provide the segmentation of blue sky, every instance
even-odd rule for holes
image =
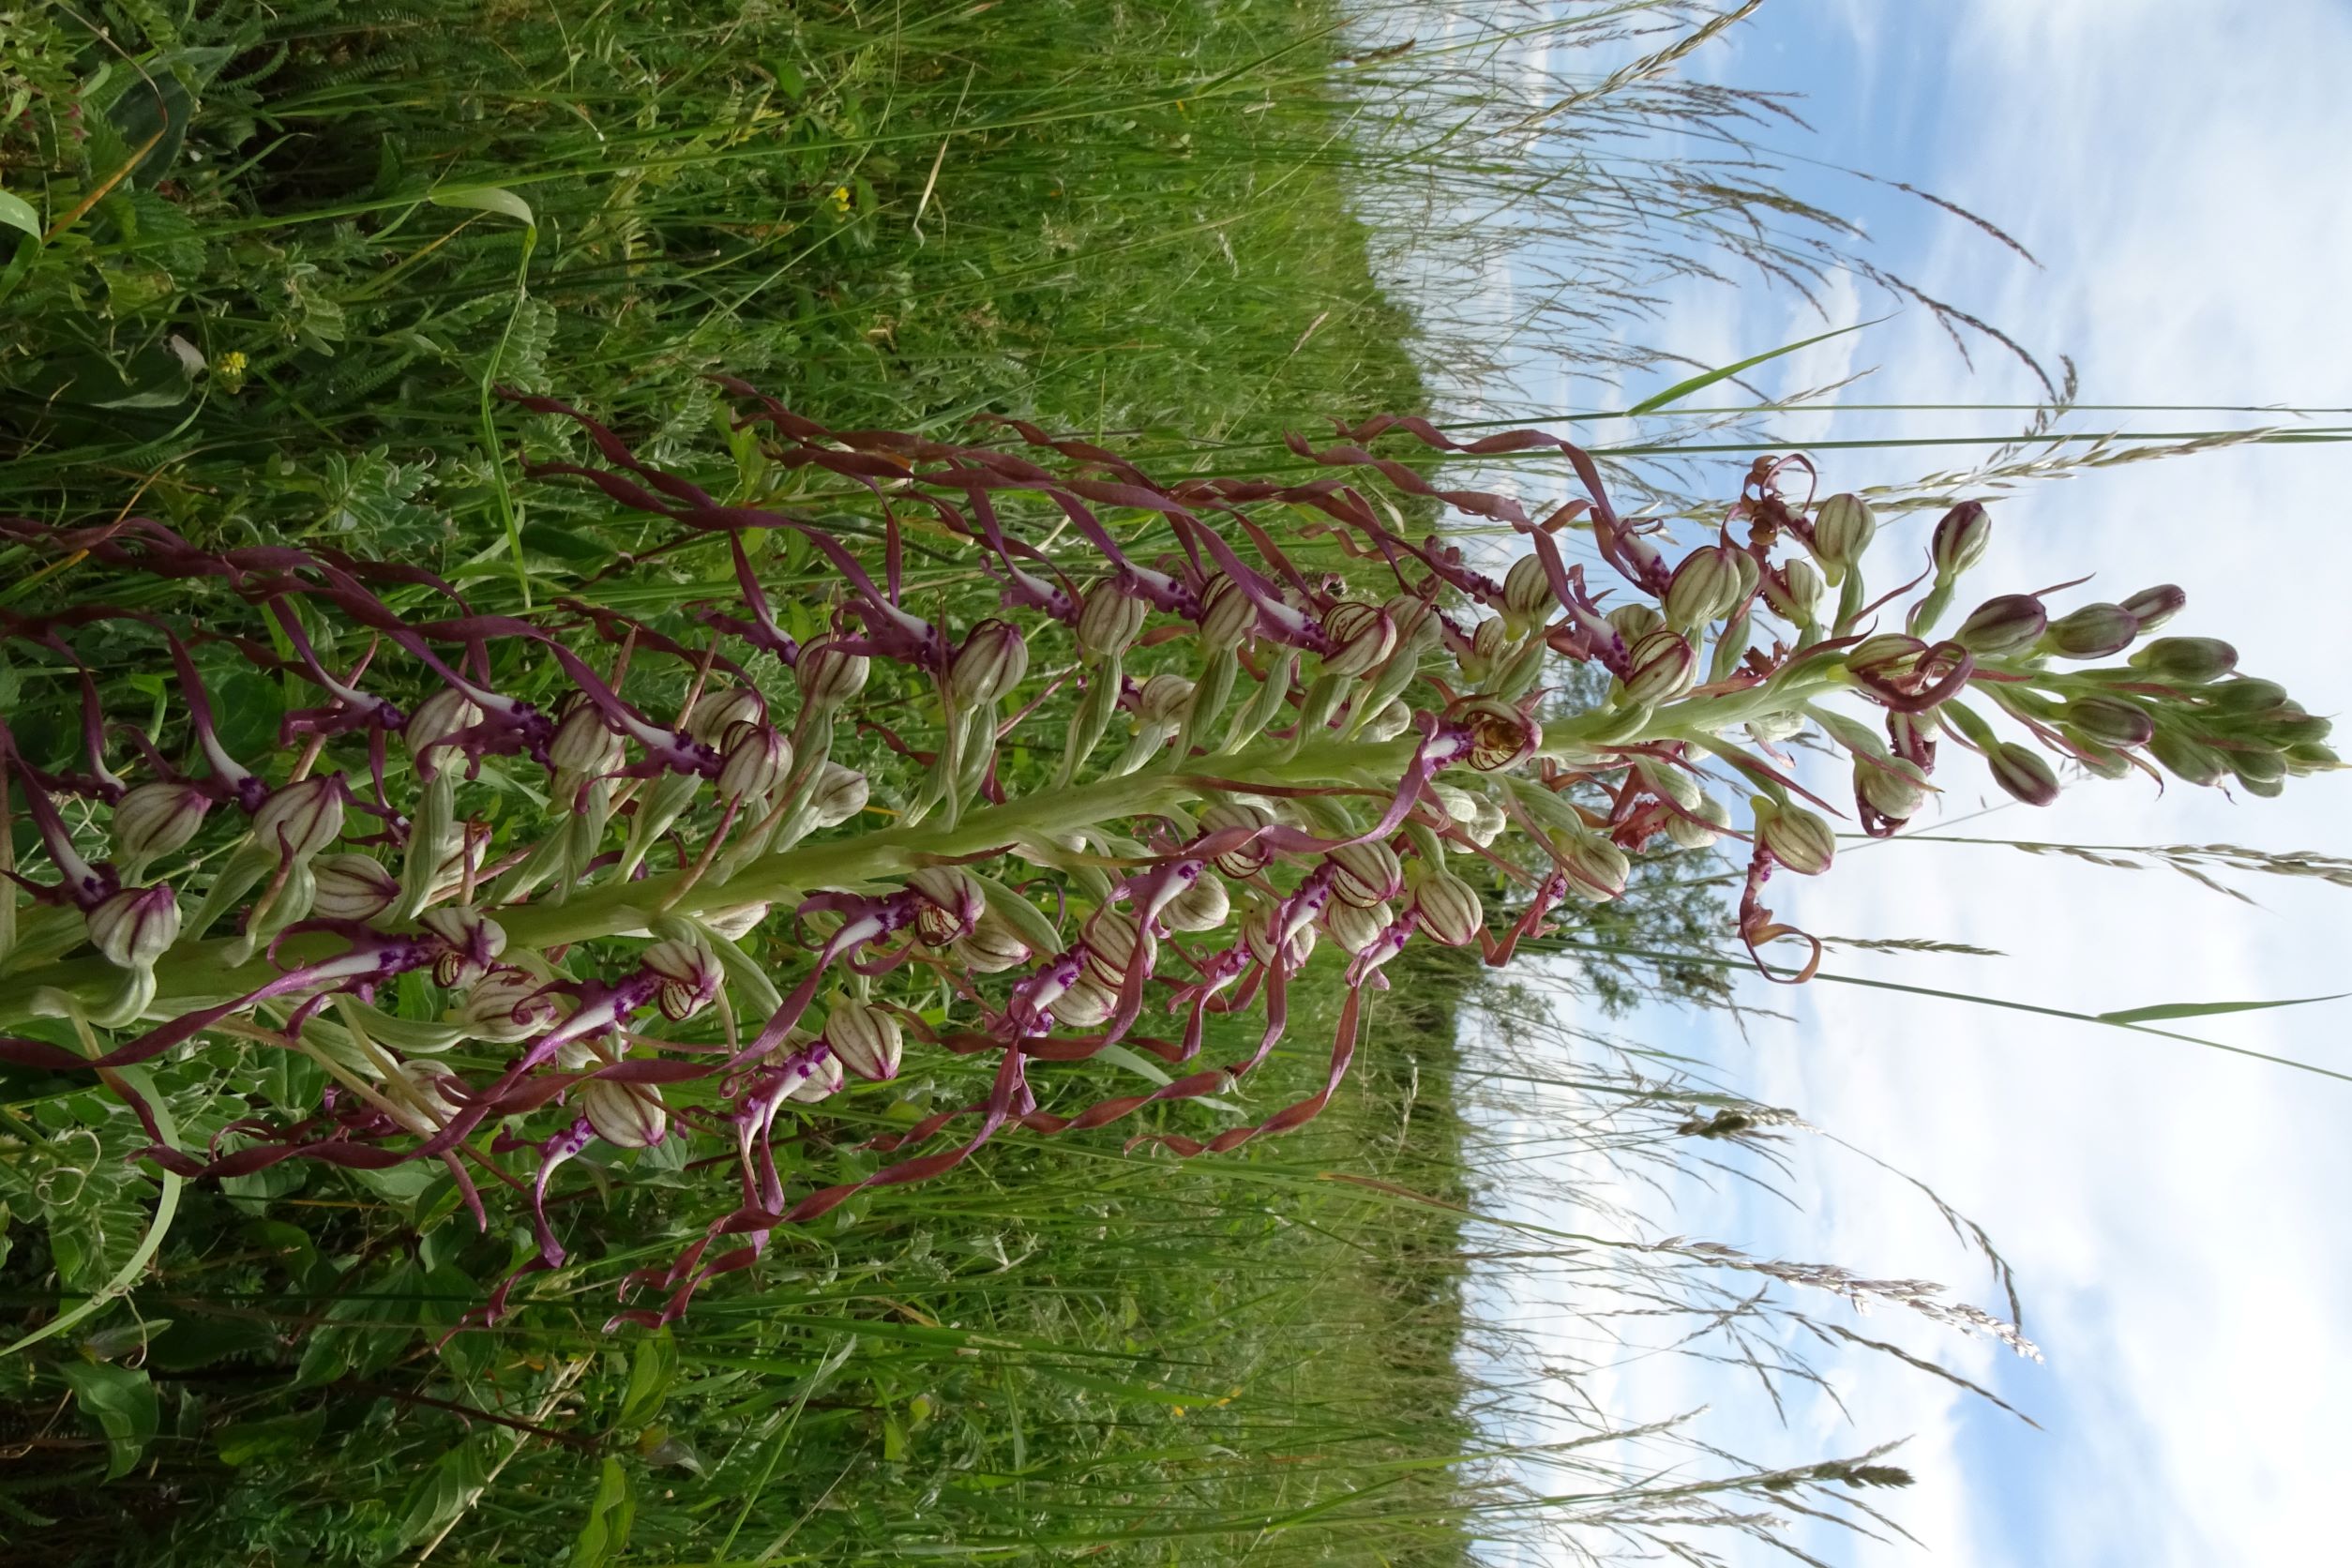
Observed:
[[[1622,1414],[1651,1417],[1710,1396],[1727,1447],[1791,1464],[1910,1434],[1902,1458],[1922,1479],[1892,1510],[1937,1560],[1999,1568],[2305,1561],[2333,1540],[2337,1458],[2352,1450],[2352,1284],[2341,1196],[2352,1190],[2351,1086],[2114,1032],[1814,986],[1743,1039],[1711,1021],[1657,1013],[1628,1029],[1710,1057],[1744,1088],[1895,1162],[1986,1226],[2017,1266],[2043,1366],[1886,1311],[1856,1325],[1983,1380],[2043,1422],[2043,1432],[1882,1362],[1830,1360],[1852,1419],[1817,1399],[1781,1425],[1715,1378],[1646,1362],[1613,1391]],[[1775,0],[1690,68],[1711,81],[1800,91],[1816,133],[1777,136],[1786,150],[1913,182],[1984,213],[2036,252],[2039,269],[1904,194],[1823,172],[1803,191],[1868,226],[1875,260],[2082,367],[2084,401],[2352,404],[2352,209],[2340,188],[2352,130],[2352,10],[2322,0]],[[1788,891],[1785,912],[1816,931],[1938,938],[2004,949],[2006,959],[1842,955],[1845,971],[2094,1011],[2164,1002],[2306,996],[2344,988],[2352,890],[2271,879],[2240,882],[2262,907],[2234,904],[2165,871],[2112,872],[2009,850],[1897,844],[1848,855],[1831,876]],[[2338,518],[2352,486],[2352,445],[2244,448],[2046,481],[1997,499],[1998,546],[1975,580],[1986,594],[2100,572],[2080,596],[2113,598],[2162,580],[2192,591],[2179,630],[2222,635],[2319,713],[2352,712],[2344,596],[2352,552]],[[1771,1254],[1945,1281],[1990,1304],[1984,1273],[1909,1189],[1825,1143],[1796,1144],[1802,1213],[1690,1187],[1664,1226]],[[2277,803],[2133,784],[2082,786],[2043,813],[2011,807],[1954,831],[2087,843],[2210,843],[2352,852],[2352,779],[2308,779]],[[1847,401],[2032,400],[2033,384],[1998,351],[1980,348],[1972,370],[1919,309],[1776,365],[1762,383],[1787,391],[1868,370]],[[1822,329],[1815,314],[1763,288],[1682,295],[1650,337],[1702,363],[1723,364]],[[2352,1002],[2192,1025],[2213,1038],[2352,1070]],[[1794,439],[2003,431],[1999,415],[1819,415],[1775,423]],[[1829,489],[1903,482],[1937,459],[1902,451],[1834,455]],[[1615,406],[1618,389],[1558,366],[1525,390],[1558,408]],[[1813,1532],[1796,1538],[1835,1563],[1910,1563],[1922,1554]],[[2178,415],[2080,414],[2073,429],[2177,428]],[[1885,311],[1861,291],[1828,300],[1832,325]],[[1977,810],[1979,789],[1953,764],[1948,816]],[[1923,541],[1927,517],[1891,529]]]

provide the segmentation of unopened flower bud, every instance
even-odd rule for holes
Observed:
[[[667,1114],[656,1086],[626,1084],[596,1078],[580,1086],[580,1108],[599,1138],[620,1148],[641,1149],[660,1141],[667,1130]]]
[[[2155,630],[2186,607],[2185,592],[2176,585],[2164,584],[2140,591],[2122,601],[2122,608],[2134,616],[2143,633]]]
[[[1542,744],[1542,730],[1535,720],[1509,703],[1490,698],[1470,698],[1454,703],[1445,714],[1450,722],[1469,728],[1471,745],[1463,761],[1475,771],[1491,772],[1512,769],[1530,757]]]
[[[1830,497],[1820,505],[1813,523],[1812,550],[1827,582],[1833,587],[1841,583],[1847,568],[1866,553],[1876,534],[1877,520],[1874,509],[1858,495],[1847,493]]]
[[[2046,611],[2039,598],[2029,595],[2006,595],[1986,601],[1970,613],[1953,635],[1953,640],[1979,656],[2000,656],[2028,649],[2042,637],[2048,625]]]
[[[1225,882],[1213,871],[1204,869],[1191,885],[1163,906],[1159,921],[1170,931],[1195,933],[1217,930],[1225,926],[1229,915],[1230,897]]]
[[[1418,912],[1421,927],[1444,946],[1463,946],[1476,942],[1485,927],[1485,911],[1477,893],[1466,881],[1442,868],[1416,866],[1408,906]]]
[[[437,771],[437,754],[443,741],[482,723],[483,711],[461,691],[445,687],[423,700],[410,715],[401,734],[412,760],[423,770]]]
[[[938,866],[920,868],[909,877],[907,885],[926,900],[916,913],[915,927],[918,939],[927,945],[942,946],[973,931],[987,907],[986,892],[975,877],[959,866]]]
[[[1738,576],[1738,589],[1725,613],[1745,605],[1756,596],[1761,587],[1762,566],[1755,553],[1749,550],[1727,547]]]
[[[1670,626],[1683,629],[1708,625],[1728,611],[1739,600],[1741,580],[1733,550],[1721,545],[1700,548],[1688,556],[1674,572],[1664,599],[1665,619]]]
[[[1804,731],[1810,721],[1801,710],[1784,709],[1759,715],[1750,720],[1746,727],[1751,737],[1761,743],[1770,744],[1789,739]]]
[[[1848,652],[1846,661],[1847,668],[1855,673],[1880,680],[1899,679],[1913,672],[1927,650],[1927,644],[1920,639],[1897,633],[1882,633],[1866,639]]]
[[[1170,671],[1161,671],[1146,679],[1137,693],[1136,705],[1138,716],[1146,723],[1166,728],[1181,724],[1193,701],[1195,686],[1191,680]]]
[[[1632,645],[1623,688],[1624,701],[1631,705],[1647,706],[1671,701],[1691,690],[1697,678],[1697,654],[1688,640],[1673,631],[1661,629],[1649,634]]]
[[[174,943],[181,928],[181,914],[173,890],[165,883],[144,888],[122,888],[88,910],[84,917],[88,939],[112,964],[124,969],[147,970]]]
[[[134,786],[114,804],[112,822],[113,852],[127,876],[136,878],[150,860],[177,851],[190,841],[200,828],[212,802],[194,786],[170,781],[156,781]]]
[[[2094,776],[2110,780],[2118,780],[2131,776],[2134,765],[2124,754],[2073,725],[2060,721],[2057,727],[2058,734],[2072,746],[2074,760]]]
[[[1236,649],[1254,634],[1258,622],[1258,607],[1236,580],[1219,572],[1209,580],[1200,596],[1203,612],[1199,633],[1202,642],[1211,648]]]
[[[1411,712],[1402,700],[1391,700],[1374,712],[1365,719],[1357,733],[1362,740],[1374,743],[1394,739],[1410,726]]]
[[[1468,792],[1450,784],[1433,782],[1428,788],[1443,810],[1447,819],[1457,825],[1466,825],[1475,820],[1477,814],[1476,798]]]
[[[566,1004],[550,987],[550,983],[521,969],[495,969],[475,983],[460,1003],[446,1016],[449,1022],[462,1027],[470,1037],[494,1044],[516,1043],[545,1032],[565,1014]]]
[[[948,700],[957,706],[988,707],[1012,692],[1026,675],[1029,658],[1026,643],[1018,629],[1010,623],[992,619],[975,625],[950,664],[946,683]]]
[[[446,1076],[435,1069],[416,1062],[392,1062],[387,1063],[386,1081],[398,1084],[412,1106],[422,1109],[435,1126],[444,1126],[460,1112],[460,1107],[447,1092],[449,1081]]]
[[[1273,825],[1274,816],[1261,807],[1244,801],[1223,801],[1205,809],[1199,817],[1203,833],[1216,833],[1233,829],[1260,829]],[[1213,864],[1227,876],[1245,880],[1265,867],[1273,853],[1259,839],[1217,855]]]
[[[1033,955],[1031,947],[1010,925],[985,910],[968,933],[953,941],[948,949],[951,957],[976,973],[998,973],[1028,961]]]
[[[1049,1009],[1056,1023],[1064,1027],[1082,1030],[1093,1028],[1108,1020],[1117,1009],[1118,998],[1116,991],[1082,974],[1054,999]]]
[[[830,640],[814,642],[802,649],[793,669],[806,708],[822,711],[835,709],[855,698],[866,685],[871,668],[868,656],[847,651],[839,642]]]
[[[2286,760],[2280,752],[2262,750],[2239,750],[2228,754],[2228,765],[2241,782],[2246,784],[2271,783],[2284,779],[2288,771]]]
[[[2259,716],[2257,732],[2259,738],[2272,745],[2282,746],[2297,744],[2324,742],[2332,731],[2332,720],[2309,714],[2297,705],[2290,703]]]
[[[1754,805],[1756,837],[1758,843],[1780,864],[1799,875],[1817,875],[1829,869],[1834,856],[1835,836],[1827,821],[1802,807],[1779,805],[1767,797],[1758,796]]]
[[[737,723],[765,724],[766,705],[760,692],[748,686],[737,686],[706,692],[689,707],[683,728],[691,739],[704,746],[719,747]]]
[[[321,856],[311,867],[315,887],[310,912],[321,918],[362,922],[369,921],[391,905],[401,892],[399,878],[369,855],[344,852]]]
[[[1927,788],[1925,775],[1910,761],[1898,757],[1857,757],[1853,771],[1856,797],[1884,818],[1896,822],[1907,821],[1923,806]]]
[[[2070,700],[2062,709],[2065,720],[2098,743],[2108,747],[2131,747],[2145,745],[2154,733],[2154,721],[2144,709],[2127,698],[2100,694]]]
[[[2039,752],[2016,742],[2002,742],[1987,752],[1987,762],[1996,783],[2021,802],[2036,806],[2047,806],[2056,800],[2060,789],[2054,771]]]
[[[1418,596],[1399,593],[1383,601],[1382,608],[1397,629],[1400,641],[1406,647],[1417,649],[1427,645],[1442,636],[1442,627],[1428,603]]]
[[[710,947],[697,938],[673,937],[656,942],[643,950],[640,960],[644,970],[663,981],[656,1000],[663,1016],[675,1023],[692,1017],[717,997],[724,978],[719,959]]]
[[[1322,918],[1324,928],[1340,949],[1352,956],[1362,952],[1381,937],[1395,919],[1395,911],[1384,900],[1363,906],[1335,899],[1323,910]]]
[[[1388,657],[1395,644],[1395,629],[1392,621],[1379,607],[1360,601],[1344,601],[1332,607],[1322,619],[1322,631],[1332,646],[1322,656],[1323,672],[1345,679],[1365,675]]]
[[[720,797],[726,801],[764,802],[789,776],[794,760],[791,743],[779,731],[758,720],[740,720],[725,732],[726,742],[717,785]]]
[[[2235,669],[2239,654],[2231,645],[2213,638],[2160,638],[2145,645],[2130,658],[2131,665],[2156,679],[2185,684],[2202,684],[2218,680]]]
[[[1508,817],[1500,806],[1486,796],[1473,796],[1474,817],[1465,829],[1472,842],[1482,848],[1491,845],[1508,825]]]
[[[822,765],[808,802],[813,825],[818,828],[830,827],[850,820],[864,809],[867,802],[869,786],[864,774],[829,761]]]
[[[1403,866],[1394,850],[1384,842],[1373,840],[1349,844],[1333,851],[1328,857],[1337,870],[1331,886],[1337,900],[1367,907],[1395,896],[1403,883]]]
[[[314,776],[274,791],[255,812],[253,831],[257,841],[289,859],[307,860],[335,841],[342,830],[347,790],[341,775]]]
[[[1257,910],[1244,922],[1243,934],[1247,950],[1261,964],[1274,964],[1275,960],[1273,932],[1275,906],[1266,905]],[[1294,971],[1303,966],[1310,956],[1317,941],[1316,927],[1311,924],[1301,925],[1286,943],[1282,960],[1285,966]]]
[[[1652,605],[1636,602],[1617,607],[1606,614],[1606,619],[1629,646],[1665,626],[1665,618]]]
[[[1717,842],[1722,831],[1729,827],[1729,811],[1711,796],[1702,795],[1690,809],[1690,814],[1670,816],[1666,824],[1668,839],[1686,852],[1705,849]]]
[[[1514,651],[1516,643],[1511,628],[1502,617],[1489,617],[1479,622],[1471,628],[1469,650],[1460,656],[1459,662],[1463,678],[1474,686],[1483,686],[1491,680]]]
[[[1150,607],[1142,598],[1119,591],[1114,581],[1105,580],[1085,593],[1075,632],[1080,648],[1095,658],[1122,656],[1130,648],[1146,622]]]
[[[1552,840],[1560,868],[1565,874],[1568,893],[1587,902],[1606,902],[1622,895],[1630,874],[1630,863],[1621,850],[1598,835],[1581,832],[1561,833]]]
[[[2210,686],[2200,696],[2214,713],[2227,715],[2249,714],[2266,711],[2287,703],[2290,696],[2284,687],[2272,681],[2240,675]]]
[[[611,773],[621,764],[624,747],[603,715],[593,703],[582,701],[573,705],[557,726],[548,755],[555,771],[577,777],[593,779]]]
[[[1947,582],[1963,575],[1980,562],[1989,545],[1991,530],[1988,511],[1980,502],[1965,501],[1952,507],[1937,521],[1931,537],[1930,552],[1937,578]]]
[[[1518,623],[1522,630],[1530,629],[1547,621],[1560,608],[1542,559],[1530,553],[1515,560],[1506,574],[1503,584],[1503,611],[1506,615]]]
[[[2082,659],[2104,657],[2128,648],[2138,635],[2139,625],[2135,617],[2121,606],[2103,603],[2084,606],[2048,625],[2044,640],[2050,648],[2064,657]]]
[[[2148,744],[2148,751],[2157,761],[2184,781],[2199,785],[2210,785],[2218,781],[2227,768],[2222,754],[2210,746],[2168,729],[2160,729]]]
[[[1101,985],[1116,989],[1124,983],[1138,956],[1145,974],[1151,974],[1156,963],[1156,940],[1149,931],[1139,931],[1133,914],[1113,906],[1103,906],[1088,918],[1082,928],[1084,972]]]
[[[1792,559],[1763,580],[1762,589],[1767,604],[1776,613],[1796,626],[1811,625],[1817,621],[1825,583],[1819,571],[1806,559]]]
[[[829,1051],[813,1060],[796,1063],[785,1070],[798,1076],[800,1081],[787,1092],[786,1098],[800,1103],[818,1103],[839,1092],[846,1080],[843,1065],[838,1056]]]
[[[843,997],[837,1000],[828,1015],[823,1039],[849,1072],[872,1081],[893,1078],[899,1069],[902,1048],[902,1030],[896,1016],[881,1007]]]

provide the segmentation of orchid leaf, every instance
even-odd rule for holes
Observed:
[[[124,1475],[136,1464],[158,1429],[158,1401],[148,1372],[111,1364],[80,1362],[68,1364],[60,1368],[83,1414],[98,1423],[106,1437],[110,1453],[108,1480]]]
[[[535,230],[537,226],[535,216],[529,204],[510,190],[497,185],[437,190],[430,197],[434,204],[450,208],[476,210],[504,216]]]
[[[588,1515],[574,1542],[570,1556],[565,1560],[567,1568],[594,1568],[614,1559],[625,1550],[635,1514],[635,1501],[628,1475],[618,1460],[609,1455],[602,1458],[596,1488],[590,1504]]]

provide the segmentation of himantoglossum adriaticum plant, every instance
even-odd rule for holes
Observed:
[[[1633,852],[1745,844],[1739,934],[1753,953],[1796,933],[1761,902],[1773,871],[1827,871],[1840,809],[1802,787],[1781,744],[1803,733],[1851,760],[1853,818],[1888,834],[1927,799],[1946,745],[1977,753],[2004,790],[2041,804],[2060,787],[2053,762],[2276,792],[2285,776],[2334,765],[2327,727],[2209,638],[2143,638],[2183,607],[2171,586],[2053,615],[2037,594],[1993,596],[1939,630],[1987,535],[1985,509],[1964,502],[1937,523],[1922,575],[1874,599],[1863,576],[1877,520],[1852,494],[1816,501],[1803,458],[1758,462],[1710,543],[1669,561],[1656,530],[1618,515],[1585,453],[1535,430],[1457,443],[1418,419],[1376,418],[1325,450],[1292,439],[1320,477],[1157,481],[1114,452],[1014,423],[1005,447],[821,428],[733,382],[758,504],[722,501],[560,402],[516,400],[575,424],[601,462],[540,466],[730,553],[736,593],[661,625],[571,600],[526,616],[488,613],[418,566],[278,546],[209,550],[146,519],[76,528],[0,522],[8,546],[191,586],[207,609],[178,620],[136,602],[0,611],[6,645],[82,694],[81,754],[41,766],[1,727],[0,765],[46,852],[9,871],[0,1024],[67,1018],[89,1049],[0,1036],[0,1058],[47,1069],[98,1072],[147,1119],[156,1161],[187,1176],[246,1174],[291,1158],[368,1168],[439,1160],[481,1218],[480,1175],[528,1194],[538,1247],[516,1277],[564,1259],[544,1202],[555,1171],[596,1140],[636,1150],[695,1125],[731,1141],[741,1190],[674,1263],[629,1277],[668,1295],[626,1319],[671,1319],[704,1280],[752,1263],[776,1228],[813,1220],[860,1190],[941,1175],[1011,1124],[1049,1136],[1229,1089],[1282,1038],[1290,985],[1319,943],[1337,947],[1349,984],[1322,1091],[1249,1125],[1155,1141],[1184,1155],[1226,1151],[1316,1116],[1350,1064],[1363,993],[1410,942],[1476,946],[1500,965],[1564,902],[1617,897]],[[873,1141],[889,1158],[863,1179],[793,1194],[770,1147],[846,1079],[891,1078],[909,1046],[993,1058],[988,1095]],[[316,1105],[253,1105],[205,1148],[171,1148],[121,1069],[211,1040],[304,1052],[325,1069]],[[1538,519],[1500,494],[1441,489],[1368,445],[1390,432],[1471,456],[1557,447],[1587,493]],[[316,694],[284,717],[274,756],[232,755],[200,665],[226,659]],[[1415,540],[1378,481],[1517,532],[1529,549],[1498,582],[1437,537]],[[1119,1044],[1192,1069],[1146,1093],[1055,1108],[1049,1070]],[[784,534],[828,574],[807,642],[789,635],[761,573]],[[988,617],[950,626],[944,594],[910,587],[909,547],[1002,585]],[[1387,598],[1356,597],[1284,552],[1277,516],[1395,581]],[[121,712],[82,651],[93,638],[149,646],[160,679]],[[1263,1018],[1246,1060],[1195,1066],[1211,1013]],[[822,520],[769,494],[804,469],[871,515]],[[1606,700],[1574,710],[1545,691],[1565,663],[1606,670]],[[1571,530],[1589,540],[1606,584],[1561,550]]]

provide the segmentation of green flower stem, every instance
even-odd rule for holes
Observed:
[[[1540,755],[1571,761],[1592,747],[1676,741],[1703,744],[1763,716],[1787,711],[1848,686],[1851,683],[1840,664],[1796,672],[1799,678],[1789,683],[1776,679],[1741,691],[1716,696],[1690,698],[1663,707],[1636,736],[1604,738],[1618,716],[1616,709],[1602,707],[1565,720],[1546,721]]]
[[[1184,806],[1211,792],[1201,776],[1250,785],[1380,784],[1394,780],[1410,763],[1415,743],[1410,738],[1380,743],[1320,740],[1286,760],[1279,745],[1257,746],[1231,757],[1179,764],[1172,760],[1146,772],[1029,796],[972,813],[957,822],[887,828],[764,855],[722,880],[706,877],[681,893],[684,872],[582,888],[562,902],[535,902],[494,912],[512,950],[538,950],[646,927],[663,913],[701,914],[778,898],[806,890],[894,881],[940,859],[1005,848],[1023,837],[1048,835]],[[278,972],[264,957],[228,961],[239,939],[224,938],[181,944],[157,965],[157,997],[147,1015],[171,1016],[256,989]],[[118,970],[94,956],[37,967],[0,979],[0,1027],[101,1004],[121,983]],[[314,961],[338,952],[338,938],[319,932],[287,940],[279,948],[280,964]]]

